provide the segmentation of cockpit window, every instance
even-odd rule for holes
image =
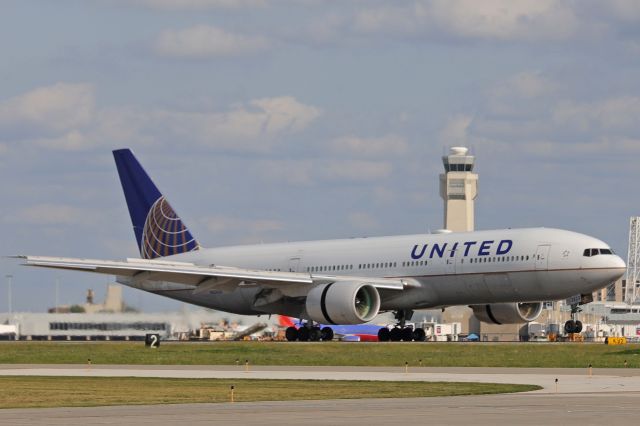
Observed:
[[[614,254],[612,250],[608,248],[599,248],[601,249],[595,248],[588,248],[590,249],[585,249],[583,253],[583,256],[588,257],[595,256],[599,254],[606,255],[610,255]]]

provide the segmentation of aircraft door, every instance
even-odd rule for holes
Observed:
[[[535,263],[535,270],[548,270],[548,260],[550,249],[550,245],[539,245],[537,248],[536,254],[534,259]]]
[[[301,258],[299,257],[291,257],[289,261],[289,272],[298,272],[298,270],[300,263]]]

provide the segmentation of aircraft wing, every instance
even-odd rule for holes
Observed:
[[[362,281],[381,289],[401,290],[408,284],[401,279],[330,275],[315,275],[306,273],[254,270],[213,265],[205,266],[192,263],[164,260],[130,259],[118,261],[72,258],[31,256],[16,256],[25,261],[24,265],[39,267],[91,272],[118,276],[133,281],[162,281],[182,284],[193,286],[195,294],[212,290],[231,292],[239,286],[257,286],[280,289],[283,294],[304,295],[313,285],[340,281]]]

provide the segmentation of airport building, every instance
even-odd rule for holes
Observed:
[[[0,340],[52,340],[75,341],[112,340],[144,340],[147,334],[158,334],[162,340],[231,340],[260,335],[275,336],[274,328],[263,322],[257,322],[255,317],[245,317],[204,309],[164,313],[140,313],[127,306],[122,299],[122,287],[118,284],[108,284],[106,291],[106,296],[103,303],[94,303],[95,292],[88,290],[85,304],[57,306],[49,309],[49,313],[0,313]]]

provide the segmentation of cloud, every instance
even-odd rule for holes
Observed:
[[[370,231],[379,228],[379,222],[372,216],[368,213],[364,212],[352,212],[348,214],[348,220],[351,225],[356,228],[362,230],[366,230]]]
[[[254,220],[240,219],[235,217],[215,216],[202,218],[201,221],[210,232],[214,233],[218,233],[241,230],[250,232],[251,233],[264,233],[283,230],[284,228],[284,223],[280,221],[267,219],[258,219]]]
[[[492,114],[515,117],[519,117],[532,112],[535,107],[541,113],[548,110],[549,96],[553,97],[561,92],[561,86],[538,71],[523,71],[512,76],[489,89],[487,94],[488,96],[487,109]],[[515,105],[526,105],[526,108],[514,108]]]
[[[55,225],[86,225],[94,223],[93,212],[87,210],[64,204],[42,203],[21,209],[13,213],[8,217],[4,218],[4,222],[13,224],[17,223],[33,225],[42,225],[46,226]]]
[[[194,142],[203,147],[227,149],[238,151],[265,152],[282,142],[281,136],[296,133],[305,129],[323,113],[319,108],[304,104],[289,96],[278,97],[254,99],[246,103],[233,105],[228,111],[198,112],[185,112],[170,110],[158,110],[140,113],[140,123],[144,124],[144,129],[139,129],[141,133],[155,134],[157,138],[171,142],[178,140]],[[123,118],[123,123],[127,123],[127,119]]]
[[[388,135],[376,138],[364,138],[353,136],[347,136],[334,139],[330,144],[333,152],[340,155],[351,155],[367,157],[378,157],[399,156],[405,154],[408,149],[408,145],[405,139],[397,135]]]
[[[286,183],[293,186],[307,186],[330,182],[358,184],[382,180],[390,177],[393,171],[393,163],[386,161],[349,160],[319,159],[315,160],[303,159],[294,160],[271,160],[261,162],[258,166],[260,172],[265,178]]]
[[[435,23],[441,25],[447,32],[461,37],[500,40],[511,40],[566,39],[577,31],[578,19],[573,11],[566,2],[558,0],[487,0],[480,2],[473,0],[437,0],[426,3],[425,13],[432,16]],[[424,4],[420,9],[425,8]]]
[[[524,71],[516,74],[507,80],[505,84],[498,88],[497,93],[498,95],[505,96],[508,94],[516,95],[522,98],[528,99],[538,97],[549,93],[556,89],[558,85],[549,79],[543,76],[541,72]]]
[[[233,104],[225,110],[205,111],[183,111],[172,109],[145,109],[123,105],[96,109],[92,87],[87,84],[59,84],[35,89],[19,96],[0,102],[0,139],[4,146],[35,146],[58,150],[80,150],[99,145],[124,144],[175,144],[175,140],[205,148],[230,150],[242,152],[267,152],[282,141],[282,137],[303,131],[322,115],[321,109],[301,102],[291,96],[278,96],[253,99],[246,102]]]
[[[90,146],[90,142],[80,130],[71,130],[70,131],[59,136],[51,137],[35,138],[29,142],[33,144],[44,148],[67,151],[73,151],[85,149]]]
[[[354,182],[365,182],[383,179],[388,177],[392,174],[393,167],[390,162],[382,161],[339,160],[334,161],[329,161],[322,166],[318,171],[319,176],[324,180],[344,180]]]
[[[375,34],[387,36],[414,37],[438,40],[445,38],[476,40],[516,41],[563,40],[577,35],[585,26],[569,3],[559,0],[488,0],[484,1],[470,0],[418,0],[411,2],[385,3],[381,6],[367,2],[359,3],[354,13],[347,19],[336,14],[320,18],[310,26],[309,34],[314,41],[332,43],[349,35],[361,36]]]
[[[136,3],[142,4],[151,8],[173,10],[197,10],[221,8],[240,8],[263,7],[267,4],[266,0],[132,0]]]
[[[180,30],[165,30],[158,37],[155,44],[155,51],[159,54],[164,56],[193,58],[198,59],[215,57],[234,56],[253,53],[265,50],[271,46],[269,40],[261,36],[251,36],[231,33],[221,28],[204,25],[200,25]]]
[[[88,84],[57,83],[51,86],[42,87],[0,102],[0,129],[5,128],[13,129],[35,127],[49,131],[65,131],[71,128],[85,125],[90,122],[94,115],[94,98],[93,87]]]
[[[553,119],[558,125],[569,126],[575,129],[586,132],[598,127],[614,130],[629,130],[631,129],[640,130],[640,124],[637,119],[640,115],[640,98],[632,96],[622,96],[588,103],[563,102],[556,106],[553,113]]]
[[[448,146],[468,146],[469,141],[468,132],[470,126],[473,120],[473,117],[466,115],[458,115],[449,119],[446,125],[440,132],[439,138],[442,144]]]
[[[640,3],[636,0],[610,0],[602,6],[610,8],[610,9],[615,17],[623,21],[630,21],[628,22],[640,21]]]

